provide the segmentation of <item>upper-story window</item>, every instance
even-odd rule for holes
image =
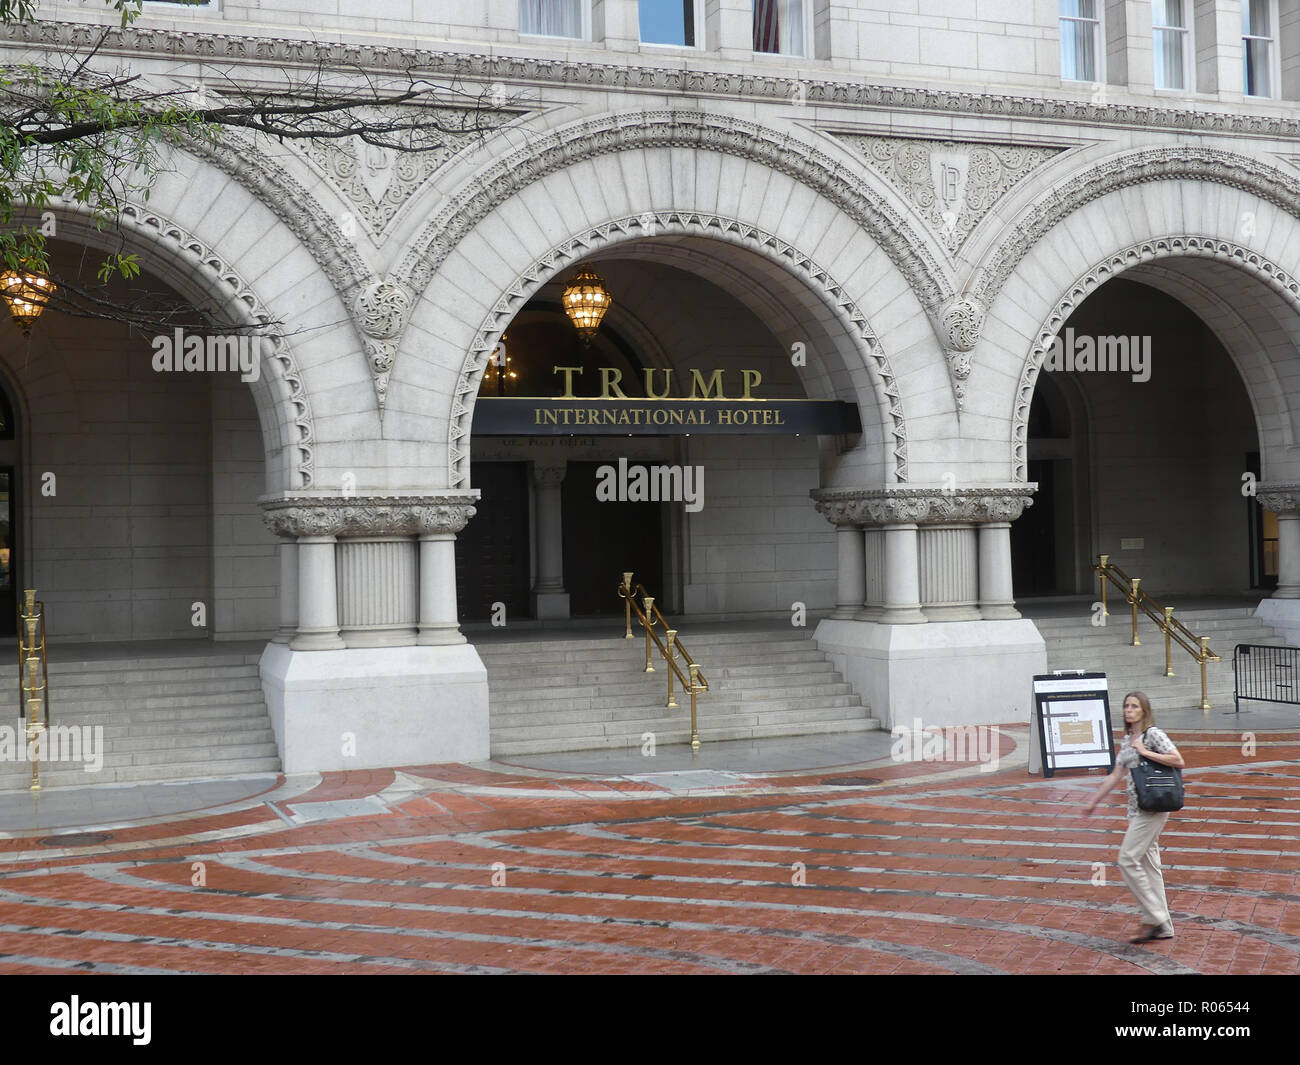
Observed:
[[[519,0],[520,34],[582,39],[587,35],[584,23],[584,0]]]
[[[1061,77],[1066,80],[1094,82],[1100,80],[1098,61],[1100,33],[1100,20],[1098,14],[1098,0],[1059,0],[1061,59]]]
[[[753,47],[755,52],[800,56],[805,56],[805,28],[806,8],[810,0],[753,0]]]
[[[638,0],[639,34],[641,43],[690,47],[696,46],[698,38],[698,21],[703,9],[703,2],[694,0]]]
[[[1276,0],[1242,0],[1243,78],[1245,95],[1271,98],[1275,95],[1274,88],[1273,66],[1275,53],[1276,15]]]
[[[1153,0],[1154,83],[1156,88],[1181,90],[1188,89],[1189,47],[1190,36],[1188,16],[1189,0]]]

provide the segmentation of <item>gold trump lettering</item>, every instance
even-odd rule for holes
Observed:
[[[705,371],[690,369],[689,394],[673,396],[674,369],[647,368],[643,370],[643,396],[629,395],[624,389],[624,371],[613,367],[600,367],[600,398],[606,400],[626,400],[630,399],[667,400],[674,398],[697,400],[755,399],[754,392],[762,382],[762,373],[755,369],[742,369],[738,371],[740,376],[740,397],[726,395],[728,370],[714,369],[705,376]],[[584,366],[553,366],[553,375],[563,375],[563,391],[555,398],[569,400],[583,398],[575,395],[575,376],[583,376]],[[662,386],[656,386],[656,374],[662,374]]]

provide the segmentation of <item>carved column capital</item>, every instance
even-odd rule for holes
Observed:
[[[1037,483],[1014,484],[947,489],[921,487],[862,489],[819,489],[811,493],[818,511],[835,525],[857,524],[866,525],[1012,522],[1032,503]]]
[[[1300,483],[1258,483],[1256,490],[1256,497],[1262,506],[1276,513],[1281,514],[1300,510]]]
[[[378,496],[294,497],[261,501],[263,517],[269,528],[279,536],[326,536],[349,537],[379,536],[402,537],[436,533],[459,533],[475,512],[473,504],[480,497],[476,489],[471,491],[428,496]]]

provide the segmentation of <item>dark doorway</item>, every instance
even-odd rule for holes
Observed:
[[[465,621],[490,620],[495,602],[505,604],[506,619],[529,616],[530,543],[529,536],[529,502],[526,464],[521,462],[487,462],[471,464],[471,483],[482,492],[474,516],[456,538],[457,597],[460,616]]]
[[[624,607],[616,592],[623,571],[633,570],[635,580],[666,606],[667,591],[663,586],[662,531],[662,504],[649,502],[603,502],[596,499],[596,472],[601,464],[593,462],[569,462],[562,489],[564,544],[564,580],[572,615],[622,614]]]
[[[1056,557],[1056,524],[1054,471],[1055,463],[1048,460],[1030,460],[1028,466],[1029,481],[1038,483],[1038,488],[1033,497],[1033,502],[1013,524],[1011,530],[1013,592],[1016,597],[1049,594],[1058,591]]]

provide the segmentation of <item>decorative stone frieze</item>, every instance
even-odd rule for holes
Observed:
[[[281,499],[262,502],[263,519],[274,534],[284,537],[333,536],[338,537],[415,536],[441,533],[458,534],[475,514],[474,504],[480,494],[475,490],[459,494],[412,497],[337,497]]]
[[[874,170],[900,191],[928,224],[952,260],[976,226],[1011,188],[1044,162],[1061,152],[1062,148],[892,137],[839,133],[835,138],[848,145]]]
[[[985,486],[955,489],[951,491],[933,488],[819,489],[810,493],[819,512],[835,525],[854,524],[866,526],[897,524],[932,524],[966,522],[977,524],[1014,521],[1032,501],[1037,483],[1024,483],[1002,486]]]
[[[257,64],[384,71],[506,82],[518,80],[557,85],[657,92],[666,95],[696,94],[777,101],[787,105],[795,97],[805,104],[936,113],[1114,127],[1232,133],[1236,135],[1287,138],[1300,136],[1300,120],[1285,113],[1243,114],[1227,110],[1103,102],[1047,96],[1040,93],[990,92],[875,84],[848,73],[838,78],[808,79],[806,69],[793,78],[765,68],[750,72],[703,70],[697,63],[652,65],[598,61],[586,51],[581,58],[508,55],[494,52],[438,51],[368,43],[276,38],[253,34],[186,31],[174,25],[122,27],[41,19],[0,25],[0,40],[16,41],[63,52],[73,49],[98,47],[104,54],[153,54],[171,61],[244,62]]]

